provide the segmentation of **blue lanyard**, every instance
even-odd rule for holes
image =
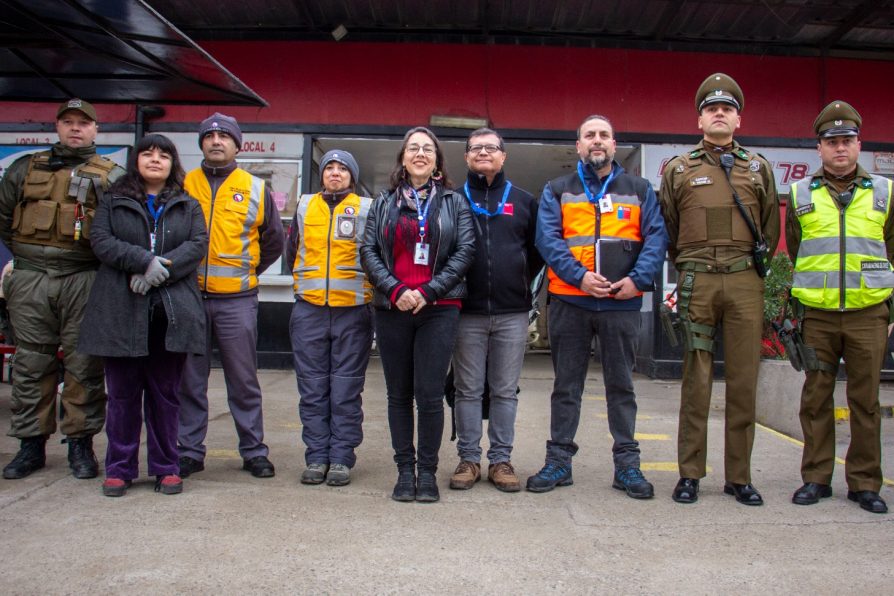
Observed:
[[[464,186],[466,196],[472,210],[477,215],[484,215],[488,217],[493,217],[502,214],[509,194],[512,187],[511,182],[507,180],[504,192],[495,212],[491,213],[484,208],[478,206],[472,199],[469,185],[467,180]]]
[[[157,222],[164,209],[164,204],[160,205],[156,210],[154,202],[156,195],[147,195],[147,206],[150,213],[157,228]]]
[[[425,200],[424,209],[422,206],[416,190],[410,185],[410,191],[414,198],[417,208],[417,217],[419,224],[419,231],[420,243],[423,242],[426,232],[426,224],[430,207],[432,202],[431,196],[434,191],[434,188]]]
[[[577,171],[585,193],[589,201],[594,204],[603,198],[609,185],[615,176],[617,171],[613,168],[612,168],[611,172],[602,185],[597,196],[594,196],[589,189],[584,177],[583,165],[581,161],[578,161],[577,166]],[[597,176],[597,182],[598,180],[598,174]]]

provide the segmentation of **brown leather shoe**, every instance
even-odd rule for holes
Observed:
[[[464,490],[471,489],[480,479],[480,464],[469,461],[460,461],[450,481],[449,485],[451,489],[460,490]]]
[[[513,467],[510,462],[506,461],[490,465],[488,469],[488,478],[498,490],[505,492],[518,492],[521,488],[520,483]]]

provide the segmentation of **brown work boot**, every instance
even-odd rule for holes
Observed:
[[[498,490],[505,492],[518,492],[521,488],[520,483],[512,465],[507,461],[490,464],[488,471],[488,480],[493,483]]]
[[[450,489],[463,490],[471,489],[475,483],[479,481],[481,476],[480,471],[480,464],[469,461],[460,461],[450,481]]]

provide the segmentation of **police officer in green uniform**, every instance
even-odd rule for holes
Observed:
[[[14,271],[4,279],[4,289],[16,338],[16,352],[13,363],[12,414],[9,435],[21,439],[21,449],[2,471],[5,479],[20,479],[45,466],[45,442],[56,431],[55,402],[59,372],[58,349],[63,350],[64,386],[61,396],[64,413],[60,430],[67,436],[69,465],[75,478],[96,478],[98,468],[92,445],[92,436],[103,429],[106,399],[101,359],[81,354],[75,349],[83,313],[98,264],[90,246],[90,224],[99,196],[125,171],[111,161],[97,155],[94,141],[98,131],[95,108],[85,100],[73,99],[58,106],[56,128],[60,140],[51,149],[20,158],[10,165],[0,184],[0,237],[13,254]]]
[[[712,385],[714,334],[722,326],[725,361],[736,365],[726,367],[725,452],[725,491],[745,505],[762,505],[762,497],[751,484],[750,461],[754,435],[756,390],[763,319],[763,282],[754,265],[755,232],[765,240],[770,255],[776,247],[780,228],[777,193],[771,166],[764,158],[741,147],[733,138],[745,102],[740,87],[730,76],[718,72],[708,77],[696,92],[695,105],[704,139],[696,147],[669,162],[664,171],[659,195],[669,237],[669,253],[680,273],[678,310],[684,330],[686,349],[684,357],[678,439],[679,481],[672,494],[675,502],[692,503],[698,499],[699,480],[706,475],[707,426]],[[734,201],[734,191],[742,205],[741,209]]]
[[[846,457],[847,497],[872,513],[887,513],[886,503],[878,494],[882,485],[879,394],[880,372],[885,354],[894,275],[891,264],[894,253],[894,219],[891,214],[892,180],[868,174],[857,162],[861,146],[858,132],[863,120],[853,107],[842,101],[833,101],[822,110],[814,123],[822,166],[812,175],[792,185],[786,224],[787,247],[795,263],[792,296],[802,305],[801,328],[805,352],[806,378],[801,397],[800,418],[804,439],[801,473],[804,484],[793,494],[792,502],[803,505],[816,504],[820,498],[830,497],[836,445],[833,396],[839,360],[843,357],[847,374],[847,399],[850,412],[851,441]]]

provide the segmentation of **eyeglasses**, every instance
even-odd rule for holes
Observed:
[[[503,150],[503,147],[493,144],[478,144],[474,145],[467,146],[467,153],[478,154],[483,150],[485,153],[490,154]]]
[[[436,149],[434,145],[423,145],[411,144],[406,147],[405,153],[409,155],[415,155],[421,150],[425,156],[431,156],[435,155]]]

